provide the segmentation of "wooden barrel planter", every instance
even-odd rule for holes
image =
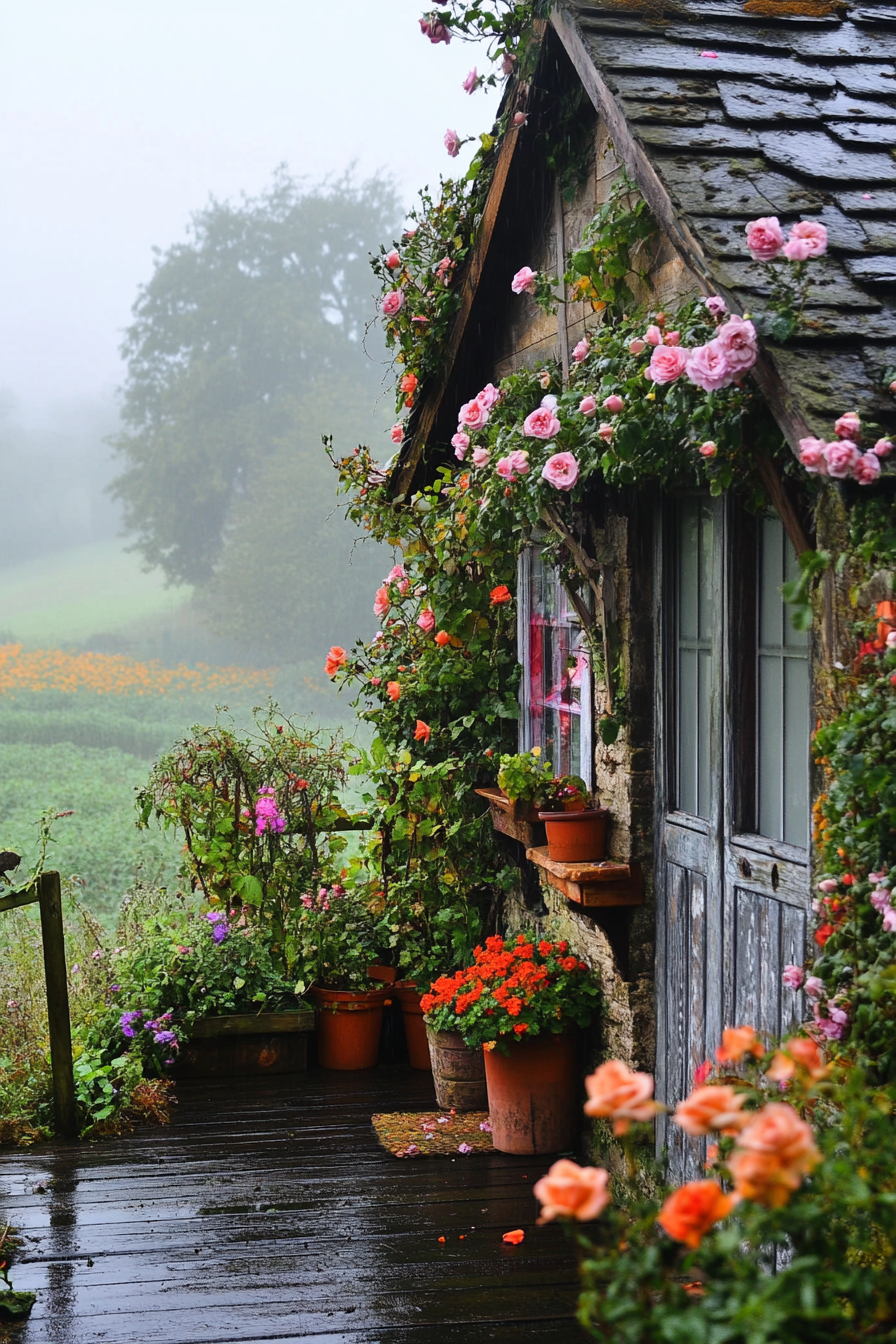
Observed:
[[[506,1056],[497,1047],[485,1053],[485,1070],[489,1116],[494,1146],[498,1151],[524,1155],[549,1154],[574,1148],[578,1125],[578,1033],[570,1032],[559,1035],[548,1035],[510,1042]]]
[[[420,995],[413,980],[394,983],[392,995],[401,1004],[409,1059],[412,1068],[422,1071],[431,1072],[432,1066]]]
[[[426,1032],[438,1106],[444,1110],[454,1109],[460,1111],[485,1110],[487,1106],[485,1071],[482,1049],[472,1050],[466,1046],[459,1033],[434,1031],[427,1025]]]
[[[390,990],[362,991],[338,991],[313,986],[308,995],[317,1006],[318,1045],[318,1063],[325,1069],[353,1071],[371,1068],[377,1064],[384,1008],[391,999]]]
[[[240,1014],[203,1018],[194,1023],[190,1039],[182,1045],[172,1072],[176,1078],[200,1078],[222,1076],[250,1076],[304,1072],[307,1066],[307,1038],[314,1028],[314,1013],[310,1008],[304,1007],[296,1010],[254,1014]]]

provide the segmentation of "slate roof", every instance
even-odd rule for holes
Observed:
[[[802,217],[822,220],[829,232],[829,257],[816,265],[805,313],[809,325],[782,347],[766,346],[769,358],[759,379],[792,442],[807,430],[829,438],[832,419],[849,408],[896,430],[896,400],[879,385],[883,368],[896,368],[896,5],[828,3],[824,0],[604,0],[600,3],[569,0],[551,20],[592,98],[607,120],[614,143],[662,223],[707,291],[718,290],[741,312],[761,306],[766,277],[746,252],[744,226],[753,217],[776,214],[785,226]]]

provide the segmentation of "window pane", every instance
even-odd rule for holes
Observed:
[[[782,747],[783,727],[782,658],[774,654],[760,653],[759,661],[758,751],[759,810],[758,830],[760,834],[773,838],[782,839],[782,814],[783,756]]]
[[[708,816],[710,811],[710,718],[713,677],[712,635],[714,622],[712,576],[713,522],[711,501],[688,499],[680,502],[677,544],[676,640],[676,714],[675,755],[677,764],[676,807],[693,815]]]
[[[783,839],[789,843],[807,847],[809,842],[808,767],[809,737],[809,690],[808,659],[789,657],[784,660],[784,712],[785,734],[784,769],[784,812]]]
[[[543,749],[556,774],[580,774],[590,780],[590,765],[582,760],[581,700],[583,677],[587,686],[587,650],[575,610],[555,572],[545,568],[539,552],[534,548],[529,552],[531,605],[527,657],[529,684],[526,741]]]

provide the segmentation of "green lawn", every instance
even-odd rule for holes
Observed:
[[[125,551],[123,541],[113,540],[70,548],[0,570],[0,630],[31,646],[54,647],[85,640],[99,633],[107,633],[183,606],[190,596],[190,588],[165,588],[161,574],[142,572],[140,558]]]

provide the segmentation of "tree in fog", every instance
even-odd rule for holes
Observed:
[[[349,177],[309,189],[280,169],[267,192],[237,204],[213,201],[193,217],[187,240],[156,254],[153,277],[140,291],[122,349],[128,366],[122,404],[123,430],[115,444],[126,465],[112,486],[140,554],[173,582],[195,584],[217,630],[259,645],[273,659],[311,655],[369,622],[371,594],[384,560],[371,547],[352,548],[352,532],[335,511],[334,474],[322,454],[320,435],[332,432],[338,445],[380,440],[388,419],[387,398],[377,406],[381,371],[364,350],[365,325],[374,311],[368,254],[393,235],[400,210],[392,185],[376,177],[359,185]]]

